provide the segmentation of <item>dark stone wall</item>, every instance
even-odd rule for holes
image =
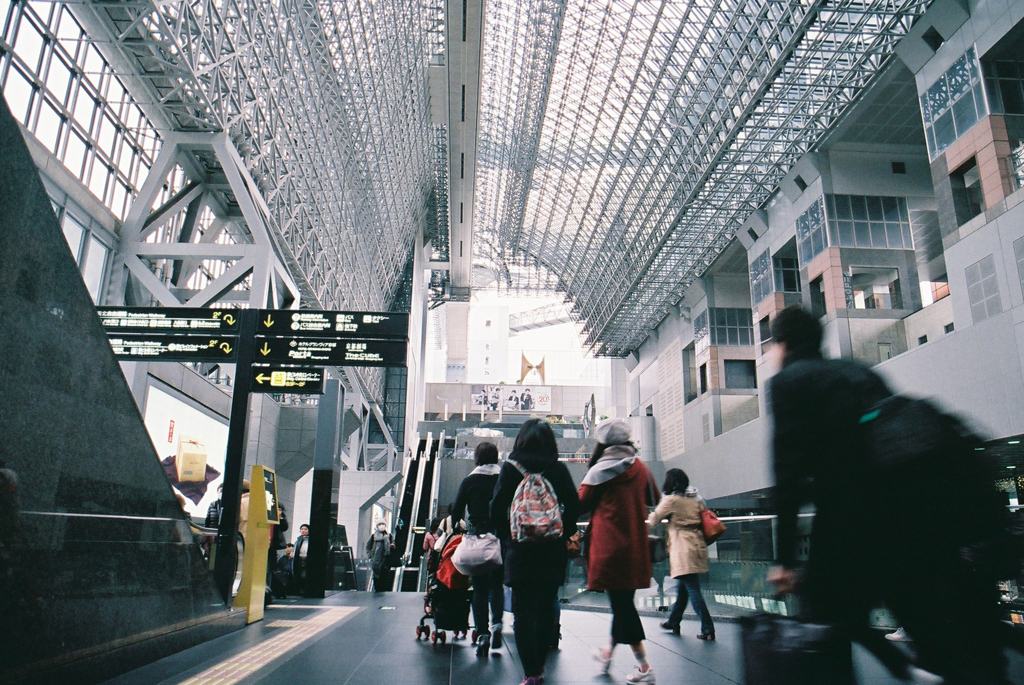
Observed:
[[[0,682],[92,682],[161,655],[202,637],[237,626],[214,587],[199,548],[163,472],[128,387],[117,364],[15,120],[0,99],[0,460],[8,470],[5,483],[16,473],[17,491],[0,492]]]

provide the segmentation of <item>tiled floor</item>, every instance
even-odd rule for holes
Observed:
[[[307,685],[519,685],[522,673],[511,636],[511,617],[506,617],[506,646],[486,659],[479,659],[466,639],[439,645],[416,639],[415,628],[423,611],[421,597],[415,594],[376,593],[339,593],[323,601],[295,600],[269,608],[265,620],[240,631],[160,661],[109,682],[105,685]],[[656,627],[660,619],[644,617],[649,655],[660,685],[721,685],[743,682],[738,623],[717,622],[717,643],[705,643],[694,638],[699,626],[695,620],[683,622],[683,637],[671,636]],[[581,683],[592,685],[623,683],[634,664],[628,647],[617,648],[610,676],[599,676],[589,653],[592,647],[607,643],[611,615],[585,611],[562,611],[562,649],[549,655],[546,684]],[[900,681],[890,678],[869,655],[858,649],[857,662],[861,685],[894,685]],[[1014,657],[1015,683],[1024,685],[1024,660]]]

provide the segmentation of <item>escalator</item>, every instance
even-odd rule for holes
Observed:
[[[396,532],[395,546],[405,553],[401,556],[405,562],[398,575],[395,589],[402,591],[419,591],[421,561],[423,553],[422,546],[425,530],[429,523],[429,518],[434,508],[436,484],[437,460],[444,435],[437,439],[428,434],[426,439],[420,440],[416,454],[406,473],[402,499],[399,508],[402,525]]]
[[[404,478],[403,488],[398,510],[398,518],[395,529],[395,544],[398,551],[407,549],[414,507],[416,500],[418,476],[425,451],[428,443],[428,439],[420,439],[415,457],[409,462]]]

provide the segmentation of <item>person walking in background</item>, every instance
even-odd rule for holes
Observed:
[[[306,565],[309,547],[309,528],[308,524],[302,524],[299,529],[300,534],[296,540],[294,548],[294,555],[292,564],[293,574],[293,586],[297,594],[304,594],[306,577]]]
[[[474,451],[476,467],[462,482],[451,510],[452,520],[467,519],[467,532],[472,535],[479,535],[495,532],[490,520],[490,502],[497,483],[500,469],[498,463],[499,453],[496,445],[486,441],[478,444]],[[472,577],[473,591],[472,607],[477,636],[478,654],[486,654],[487,644],[492,649],[499,649],[502,644],[502,627],[504,603],[503,581],[504,569],[500,567],[490,572]],[[490,609],[491,620],[488,624],[488,605]]]
[[[587,546],[588,590],[607,592],[613,615],[609,648],[596,648],[592,656],[601,664],[603,673],[608,673],[616,644],[629,644],[637,662],[636,670],[626,678],[628,683],[655,683],[655,674],[648,661],[644,645],[645,635],[634,601],[635,590],[649,588],[652,575],[647,529],[647,507],[655,507],[660,496],[651,474],[639,458],[631,439],[630,425],[623,419],[608,419],[595,428],[597,446],[589,462],[589,469],[579,489],[581,513],[591,512]]]
[[[696,488],[691,487],[687,474],[680,469],[669,469],[666,473],[663,489],[663,498],[649,518],[648,523],[652,526],[667,521],[670,575],[679,581],[677,600],[673,606],[668,620],[659,625],[676,635],[680,634],[680,623],[688,601],[692,602],[694,610],[701,622],[701,631],[696,637],[702,640],[715,641],[715,632],[713,622],[701,592],[699,574],[708,573],[708,555],[701,522],[701,512],[706,508]]]
[[[374,590],[382,593],[387,588],[388,558],[391,551],[395,547],[393,536],[387,532],[387,523],[382,520],[377,522],[375,529],[366,545],[366,553],[371,562]]]
[[[553,614],[559,587],[564,584],[567,564],[566,542],[576,532],[579,504],[573,481],[565,464],[558,461],[558,446],[551,426],[541,419],[530,419],[524,423],[516,439],[513,452],[502,466],[490,505],[490,517],[499,538],[508,541],[505,562],[505,584],[511,587],[516,646],[526,675],[523,685],[540,685],[546,657],[551,646],[555,619]],[[538,518],[520,516],[527,504],[534,505],[532,512],[544,511],[557,521],[549,520],[545,526],[527,527],[528,520],[543,524]],[[509,509],[514,506],[516,510],[515,527]]]

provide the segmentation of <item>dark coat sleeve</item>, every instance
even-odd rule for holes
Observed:
[[[774,429],[772,441],[774,474],[776,486],[778,517],[778,563],[790,569],[795,563],[797,528],[797,516],[800,508],[810,497],[810,474],[808,467],[810,457],[813,453],[813,433],[806,425],[808,407],[800,400],[807,396],[806,389],[801,389],[800,384],[783,372],[771,380],[769,399]]]
[[[453,523],[466,519],[466,509],[469,493],[468,479],[464,479],[461,483],[455,499],[451,507],[450,513],[452,518]]]

